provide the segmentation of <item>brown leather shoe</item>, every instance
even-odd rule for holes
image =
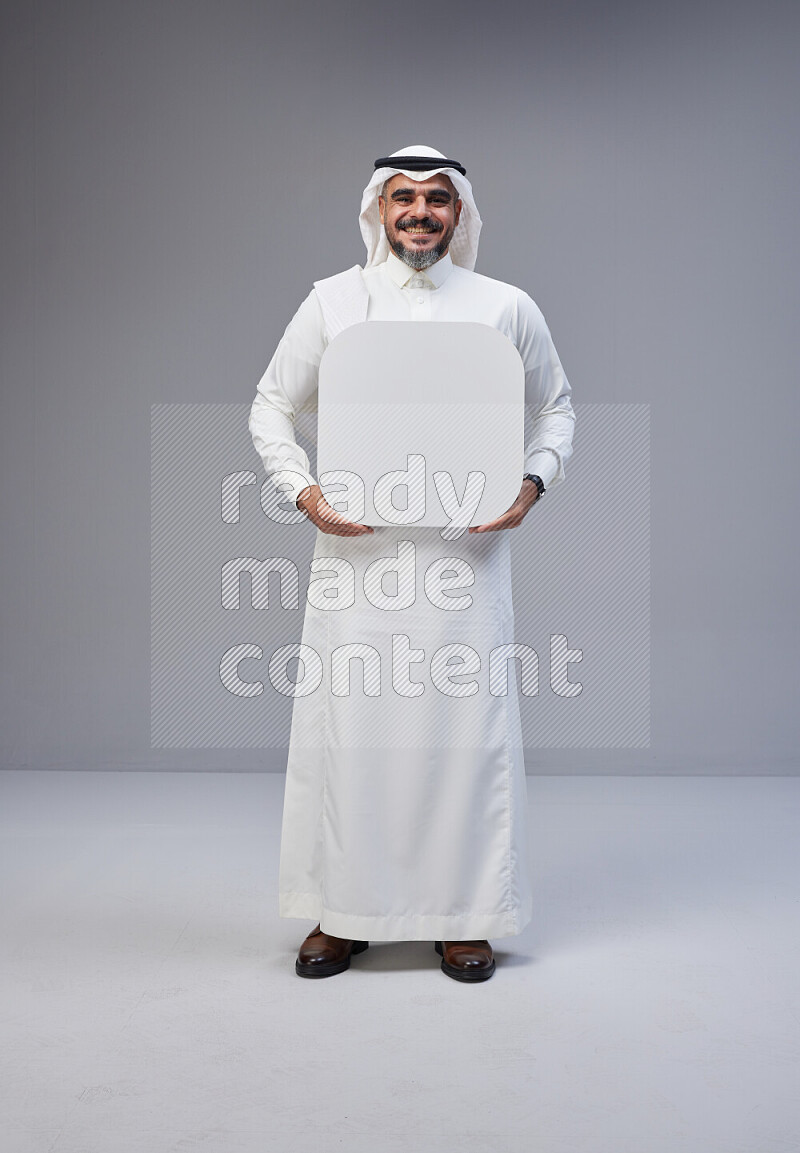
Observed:
[[[491,946],[487,940],[477,941],[435,942],[436,952],[443,957],[441,967],[446,974],[454,979],[467,982],[488,980],[493,974],[496,968]]]
[[[351,955],[360,953],[368,949],[368,942],[347,940],[323,933],[319,925],[307,936],[299,950],[295,966],[297,974],[303,977],[320,978],[337,974],[349,968]]]

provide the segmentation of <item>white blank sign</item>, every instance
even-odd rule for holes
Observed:
[[[517,350],[508,338],[490,326],[471,322],[370,322],[349,326],[330,343],[319,364],[317,473],[327,501],[349,519],[373,526],[392,524],[439,527],[453,523],[454,500],[470,513],[467,525],[486,523],[507,510],[520,492],[524,455],[524,366]],[[363,481],[363,514],[353,496],[360,487],[355,477]],[[347,485],[347,500],[343,499],[342,483]]]

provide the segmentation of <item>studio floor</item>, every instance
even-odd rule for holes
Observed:
[[[375,943],[342,975],[312,982],[294,975],[295,950],[313,923],[278,918],[276,893],[283,777],[276,774],[13,772],[0,773],[2,852],[2,1014],[0,1149],[5,1153],[315,1153],[336,1149],[368,1153],[786,1153],[800,1149],[799,869],[800,778],[530,777],[528,783],[535,918],[522,936],[494,941],[497,971],[491,981],[470,986],[445,977],[431,942]]]

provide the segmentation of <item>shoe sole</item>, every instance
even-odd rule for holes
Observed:
[[[353,942],[353,947],[345,958],[341,961],[318,964],[301,962],[298,957],[295,964],[296,973],[301,977],[314,979],[332,976],[344,971],[350,967],[351,956],[364,952],[369,946],[369,942]]]
[[[442,944],[438,941],[434,943],[436,952],[442,957],[441,968],[444,973],[453,979],[467,983],[485,981],[492,977],[495,971],[496,965],[495,959],[493,957],[490,969],[485,969],[474,971],[459,968],[449,965],[444,958]]]

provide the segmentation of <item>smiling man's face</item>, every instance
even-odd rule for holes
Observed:
[[[426,181],[414,181],[401,173],[391,178],[379,200],[380,219],[384,227],[389,245],[397,256],[405,263],[414,269],[424,269],[435,263],[446,253],[459,220],[462,206],[452,183],[446,175],[440,173]]]

